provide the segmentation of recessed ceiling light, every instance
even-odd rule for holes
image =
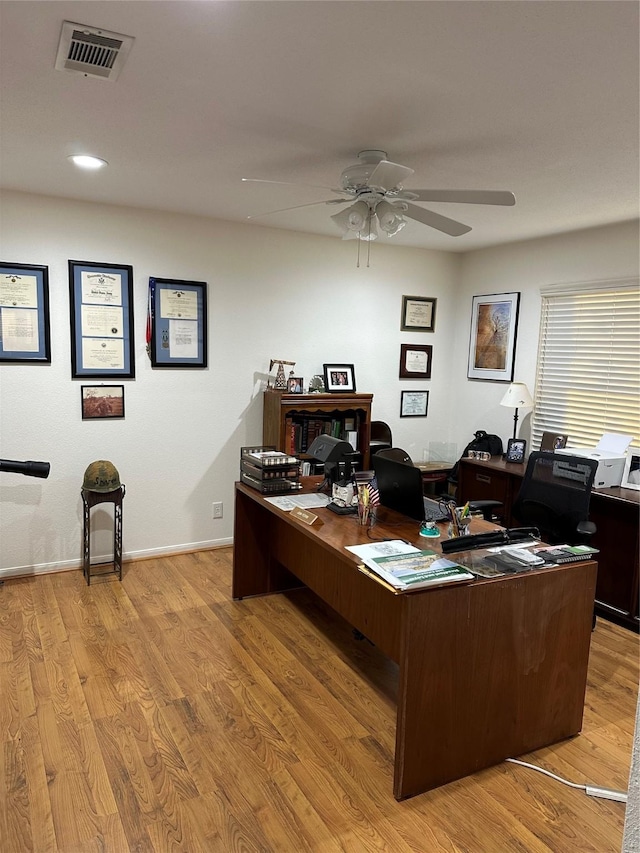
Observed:
[[[75,165],[81,168],[91,170],[96,170],[108,165],[106,160],[90,155],[71,155],[67,158],[72,161]]]

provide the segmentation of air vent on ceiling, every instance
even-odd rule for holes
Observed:
[[[55,64],[55,69],[75,72],[102,79],[114,80],[118,77],[134,41],[133,37],[65,21],[63,26]]]

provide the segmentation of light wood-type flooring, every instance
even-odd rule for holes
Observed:
[[[86,584],[80,571],[6,581],[0,588],[0,852],[126,853],[136,851],[319,853],[379,851],[433,853],[620,853],[625,804],[596,799],[526,768],[506,763],[398,804],[392,795],[397,667],[368,642],[354,637],[351,628],[306,590],[237,602],[230,599],[232,550],[222,549],[126,564],[122,583],[112,576]],[[522,757],[575,782],[627,789],[638,684],[638,635],[599,619],[592,640],[583,732],[578,737]]]

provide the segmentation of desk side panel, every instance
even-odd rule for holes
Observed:
[[[579,733],[582,722],[597,567],[593,561],[523,576],[434,591],[426,595],[410,596],[401,657],[394,793],[398,800],[421,792]]]

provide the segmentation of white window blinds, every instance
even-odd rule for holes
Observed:
[[[534,412],[532,418],[532,446],[539,447],[543,431],[548,430],[568,434],[568,446],[581,447],[594,446],[605,432],[633,435],[633,445],[640,446],[640,292],[637,280],[629,282],[603,282],[550,288],[542,292],[541,318]]]

